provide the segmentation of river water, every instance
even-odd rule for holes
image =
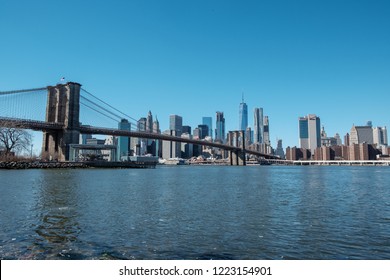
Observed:
[[[0,170],[0,259],[334,259],[390,259],[390,167],[337,166],[252,166],[248,167],[218,166],[183,166],[169,167],[159,166],[155,169],[108,169],[18,170]]]

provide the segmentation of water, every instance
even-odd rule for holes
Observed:
[[[390,259],[390,167],[302,167],[264,166],[242,167],[220,166],[180,166],[176,167],[159,167],[155,169],[25,170],[0,170],[0,259]]]

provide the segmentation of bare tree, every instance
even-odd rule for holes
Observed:
[[[30,133],[24,129],[16,128],[0,127],[0,148],[4,150],[5,155],[9,155],[13,152],[18,153],[23,151],[24,150],[29,151],[32,140],[32,137]]]

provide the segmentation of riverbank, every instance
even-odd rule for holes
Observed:
[[[0,169],[49,169],[82,168],[155,168],[156,164],[148,162],[105,162],[101,161],[81,162],[42,162],[36,161],[32,162],[24,161],[11,161],[7,162],[3,161],[0,164]]]

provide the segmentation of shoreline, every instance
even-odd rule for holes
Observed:
[[[93,161],[91,162],[56,162],[26,161],[0,161],[0,170],[34,169],[80,169],[103,168],[111,169],[142,168],[156,168],[157,165],[162,166],[180,166],[182,165],[158,164],[154,162],[136,162],[132,161],[116,162]],[[382,162],[378,161],[362,162],[353,161],[333,162],[327,161],[329,162],[320,161],[322,162],[310,161],[298,161],[290,162],[286,161],[285,163],[272,163],[268,164],[260,163],[250,163],[245,166],[390,166],[390,161]],[[184,166],[230,166],[229,164],[223,163],[210,163],[201,162],[197,163],[182,164]]]
[[[0,169],[53,169],[76,169],[99,168],[134,168],[155,168],[156,164],[147,162],[101,162],[97,161],[93,162],[43,162],[37,161],[33,162],[23,161],[14,161],[6,162],[2,161],[0,164]]]

